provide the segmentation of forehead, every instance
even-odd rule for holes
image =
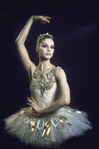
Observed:
[[[46,38],[42,40],[41,43],[45,43],[50,45],[54,45],[54,41],[50,38]]]

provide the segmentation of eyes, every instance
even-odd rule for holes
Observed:
[[[43,49],[44,48],[48,48],[48,45],[46,44],[42,44]],[[53,49],[54,49],[54,45],[51,45],[50,48]]]

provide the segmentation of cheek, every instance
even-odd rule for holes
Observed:
[[[54,54],[54,48],[52,51],[52,54]]]
[[[44,55],[46,53],[45,49],[40,49],[39,51],[40,55]]]

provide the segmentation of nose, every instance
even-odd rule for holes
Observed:
[[[48,46],[47,51],[51,51],[50,46],[49,48]]]

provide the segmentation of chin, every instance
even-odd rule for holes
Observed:
[[[41,57],[42,60],[49,60],[53,57],[51,56],[44,56],[46,57]]]
[[[44,60],[50,60],[52,58],[42,57],[39,59]]]

